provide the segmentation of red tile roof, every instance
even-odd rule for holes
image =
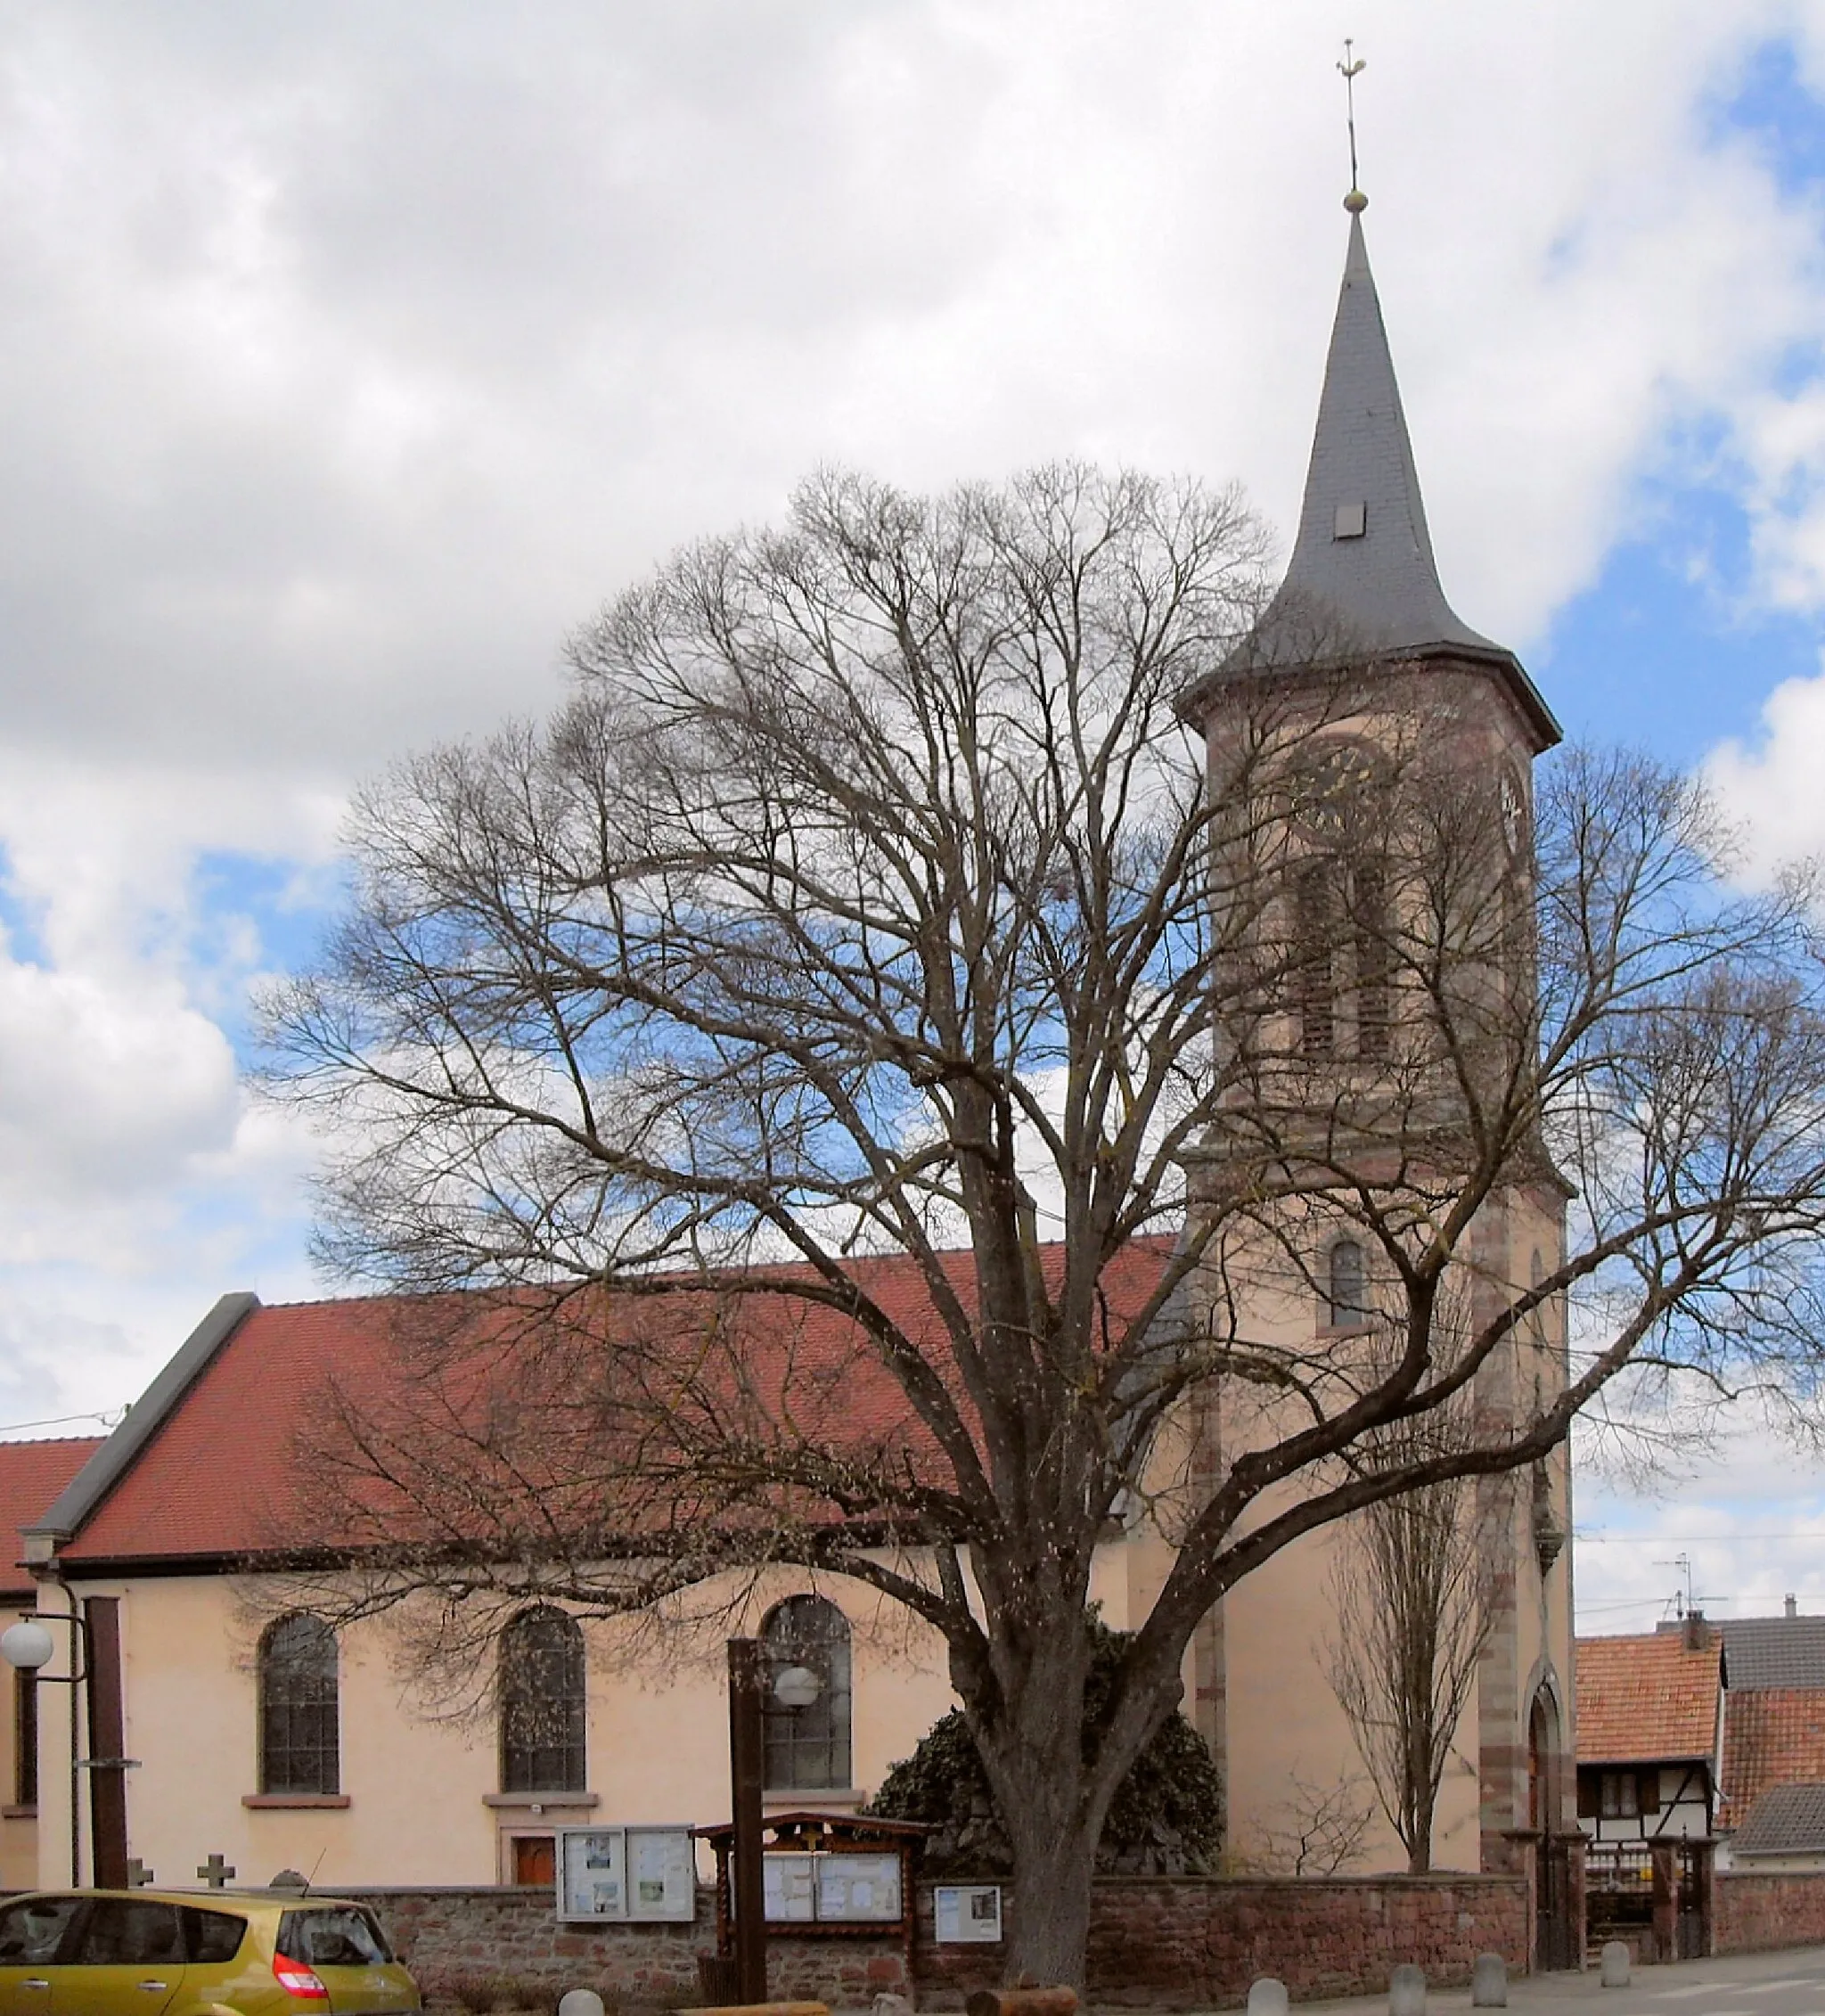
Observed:
[[[1723,1641],[1714,1633],[1706,1649],[1688,1651],[1679,1634],[1582,1638],[1576,1641],[1576,1703],[1577,1753],[1580,1764],[1705,1758],[1715,1753]]]
[[[359,1544],[363,1489],[340,1493],[322,1459],[343,1420],[375,1426],[397,1459],[412,1467],[413,1513],[433,1536],[447,1532],[465,1494],[441,1473],[442,1446],[455,1464],[476,1460],[470,1423],[511,1418],[518,1455],[535,1450],[547,1499],[568,1488],[601,1493],[606,1469],[594,1394],[577,1376],[583,1358],[546,1351],[540,1328],[521,1323],[526,1305],[482,1295],[436,1299],[370,1298],[254,1308],[217,1353],[60,1557],[74,1563],[237,1557],[294,1545]],[[679,1435],[727,1408],[757,1401],[759,1415],[812,1443],[847,1448],[872,1463],[904,1454],[911,1470],[935,1453],[898,1386],[850,1318],[784,1297],[744,1297],[732,1318],[700,1291],[659,1299],[613,1294],[590,1337],[599,1364],[658,1341],[654,1362],[681,1367],[707,1332],[723,1332],[721,1373],[700,1374],[677,1398]],[[899,1258],[851,1263],[851,1273],[905,1332],[943,1363],[942,1325],[914,1267]],[[1111,1325],[1141,1313],[1157,1287],[1168,1248],[1137,1242],[1106,1272]],[[948,1256],[946,1272],[965,1304],[974,1300],[970,1256]],[[324,1528],[324,1507],[334,1501],[340,1532]],[[397,1535],[398,1504],[377,1525]],[[425,1379],[427,1343],[441,1371]]]
[[[0,1441],[0,1541],[7,1549],[3,1564],[11,1573],[0,1571],[0,1591],[8,1594],[28,1592],[33,1585],[18,1561],[21,1550],[20,1529],[38,1518],[102,1443],[102,1438],[65,1438],[20,1441]]]
[[[1779,1785],[1825,1782],[1825,1688],[1731,1690],[1726,1704],[1724,1751],[1721,1791],[1723,1796],[1718,1823],[1726,1829],[1739,1826],[1765,1792]]]

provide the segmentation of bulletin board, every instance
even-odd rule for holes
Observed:
[[[556,1915],[563,1922],[693,1922],[696,1910],[696,1870],[692,1832],[688,1826],[629,1825],[557,1829]]]

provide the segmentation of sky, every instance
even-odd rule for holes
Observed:
[[[242,1088],[250,992],[308,957],[340,896],[336,832],[350,786],[409,750],[541,710],[558,695],[563,636],[685,539],[777,516],[796,479],[828,463],[930,488],[1071,455],[1240,484],[1276,527],[1293,523],[1346,240],[1342,38],[1355,37],[1365,222],[1447,593],[1468,623],[1516,648],[1569,732],[1708,769],[1764,864],[1825,844],[1825,0],[1535,0],[1524,11],[1421,0],[543,0],[534,8],[460,0],[0,1],[0,1432],[78,1432],[134,1397],[223,1291],[286,1300],[326,1291],[308,1262],[310,1139]],[[1584,1629],[1647,1628],[1686,1585],[1722,1617],[1825,1605],[1825,1468],[1745,1430],[1648,1495],[1596,1463],[1581,1479],[1576,1574]]]

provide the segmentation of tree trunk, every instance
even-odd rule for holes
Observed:
[[[1011,1674],[1002,1714],[978,1744],[1012,1848],[1014,1898],[1005,1951],[1005,1982],[1013,1986],[1026,1975],[1042,1986],[1063,1985],[1084,1991],[1093,1859],[1103,1814],[1087,1815],[1083,1730],[1084,1689],[1090,1664],[1089,1641],[1081,1628],[1037,1635],[1025,1668]]]
[[[1432,1750],[1429,1740],[1412,1754],[1409,1767],[1413,1778],[1410,1791],[1411,1832],[1407,1843],[1409,1849],[1409,1875],[1423,1875],[1430,1873],[1432,1840],[1436,1806],[1436,1782],[1431,1766]]]
[[[1042,1986],[1066,1985],[1084,1996],[1086,1948],[1090,1918],[1094,1846],[1081,1827],[1020,1828],[1009,1822],[1014,1854],[1013,1902],[1006,1948],[1004,1979],[1011,1986],[1027,1976]]]

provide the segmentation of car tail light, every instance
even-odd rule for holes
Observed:
[[[281,1954],[273,1962],[273,1971],[280,1987],[297,2000],[328,2003],[328,1991],[321,1979],[309,1967]]]

